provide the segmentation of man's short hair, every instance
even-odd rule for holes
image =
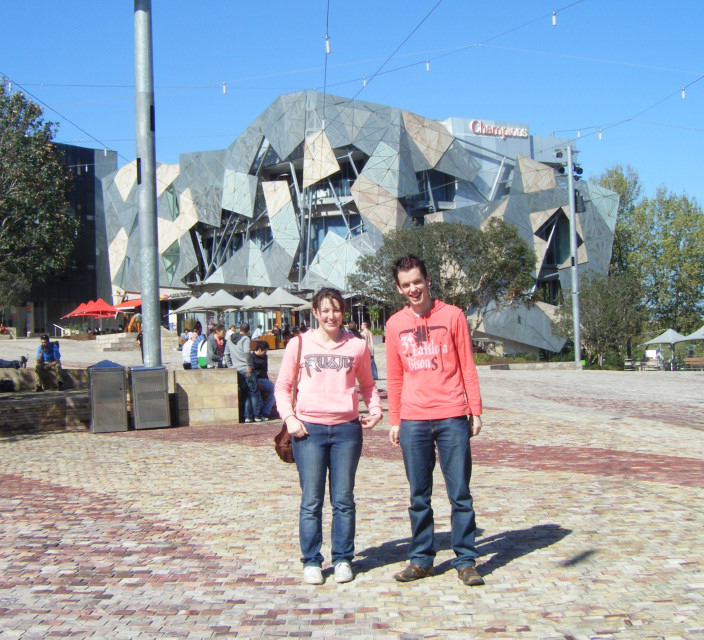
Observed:
[[[397,285],[399,282],[398,273],[401,271],[405,272],[417,268],[420,270],[424,278],[427,278],[427,269],[424,260],[412,254],[408,254],[397,259],[394,263],[392,269],[392,274]]]
[[[242,333],[249,333],[250,329],[250,325],[249,324],[245,322],[240,325],[239,330]]]
[[[266,351],[268,350],[269,346],[267,342],[263,340],[256,342],[256,346],[255,350],[259,350]]]
[[[215,333],[222,331],[224,332],[226,328],[225,328],[224,324],[220,323],[216,325],[213,331]]]
[[[46,341],[50,341],[50,338],[48,334],[42,334],[40,338],[41,341],[46,340]]]

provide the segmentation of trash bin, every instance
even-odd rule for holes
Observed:
[[[164,366],[150,367],[130,367],[131,383],[132,413],[135,429],[161,428],[170,426],[170,417],[168,391],[167,371]]]
[[[127,431],[128,427],[127,415],[125,370],[123,366],[111,361],[105,360],[89,367],[91,420],[91,433],[101,433]]]

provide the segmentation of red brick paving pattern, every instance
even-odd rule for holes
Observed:
[[[476,463],[482,465],[503,465],[539,471],[562,471],[609,476],[621,476],[632,479],[695,487],[704,487],[704,461],[699,459],[651,454],[643,454],[614,449],[570,446],[537,446],[505,440],[491,440],[479,438],[473,442],[473,458]],[[225,443],[234,443],[242,445],[273,448],[273,438],[282,426],[280,422],[264,424],[245,424],[234,426],[220,425],[110,434],[120,437],[143,437],[169,441],[183,441]],[[380,427],[370,432],[365,432],[363,455],[385,460],[401,459],[401,449],[390,444],[386,428]]]

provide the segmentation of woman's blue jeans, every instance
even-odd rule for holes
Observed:
[[[437,420],[401,420],[400,440],[406,473],[410,488],[410,502],[409,511],[412,533],[412,540],[408,552],[409,562],[424,568],[432,566],[435,555],[434,543],[434,521],[431,503],[436,446],[451,506],[451,544],[456,556],[452,563],[457,570],[475,565],[478,554],[475,544],[476,527],[472,496],[469,487],[472,466],[469,440],[470,430],[467,416]]]
[[[354,487],[356,471],[361,454],[363,437],[359,420],[330,426],[304,422],[309,434],[303,438],[293,438],[293,451],[298,470],[302,494],[299,516],[299,534],[303,565],[320,566],[324,560],[320,551],[322,543],[322,513],[326,480],[329,476],[330,501],[332,506],[332,526],[331,541],[333,566],[343,560],[350,562],[354,555],[354,542],[356,515],[354,496]]]

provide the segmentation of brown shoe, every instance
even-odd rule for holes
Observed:
[[[485,582],[481,575],[477,572],[476,568],[472,566],[468,566],[463,568],[458,571],[458,576],[460,580],[467,586],[475,586],[484,585]]]
[[[426,568],[413,564],[408,564],[404,569],[404,570],[398,573],[393,576],[396,581],[403,582],[410,582],[430,576],[434,575],[434,570],[432,566]]]

